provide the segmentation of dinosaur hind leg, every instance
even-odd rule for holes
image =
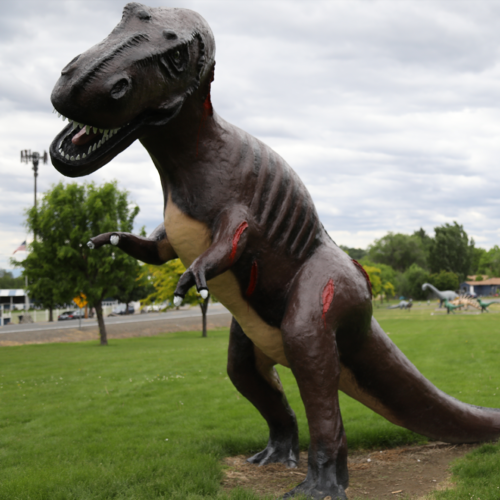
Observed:
[[[230,337],[228,361],[228,375],[239,392],[244,396],[257,408],[268,424],[270,433],[267,448],[248,459],[249,462],[260,465],[271,463],[283,463],[290,467],[297,467],[299,458],[298,430],[295,414],[288,404],[278,375],[274,367],[274,363],[256,348],[253,343],[244,333],[237,321],[233,317],[230,333]]]

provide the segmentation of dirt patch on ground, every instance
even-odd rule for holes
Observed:
[[[402,498],[415,500],[422,499],[434,490],[454,487],[450,480],[449,463],[474,449],[477,445],[449,445],[445,443],[432,443],[428,445],[367,452],[354,452],[350,454],[348,465],[350,477],[350,485],[347,491],[348,499],[368,499],[373,500]],[[302,452],[300,456],[300,466],[295,469],[287,469],[283,464],[275,464],[259,467],[247,463],[245,456],[228,457],[224,461],[225,466],[223,486],[226,491],[239,487],[252,490],[260,495],[272,495],[278,498],[305,479],[307,471],[307,452]]]

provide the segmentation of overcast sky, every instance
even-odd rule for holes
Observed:
[[[433,235],[433,227],[457,220],[480,247],[489,248],[500,241],[500,2],[480,0],[466,2],[412,0],[370,1],[345,0],[333,1],[174,1],[149,1],[150,6],[188,7],[201,13],[213,28],[217,46],[215,82],[212,87],[213,106],[220,115],[269,144],[297,171],[311,192],[324,225],[338,244],[363,248],[389,231],[410,233],[421,227]],[[115,0],[29,1],[3,2],[0,31],[0,268],[8,268],[12,252],[26,237],[24,210],[33,204],[33,176],[30,167],[19,160],[20,149],[45,150],[64,124],[51,113],[50,94],[61,70],[71,59],[105,37],[120,20],[124,2]],[[80,182],[117,179],[141,210],[136,223],[150,231],[162,221],[162,195],[157,173],[141,144],[136,143],[109,164]],[[69,182],[49,164],[40,166],[39,195],[61,180]]]

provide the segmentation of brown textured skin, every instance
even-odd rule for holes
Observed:
[[[72,145],[74,134],[68,126],[56,137],[50,149],[52,161],[57,170],[73,178],[89,174],[107,163],[138,138],[147,149],[160,175],[165,199],[165,221],[147,239],[124,233],[105,233],[91,239],[96,249],[118,235],[117,245],[132,256],[152,264],[160,264],[179,256],[188,269],[179,282],[176,293],[182,297],[192,285],[209,289],[233,314],[227,371],[235,386],[260,412],[270,427],[268,447],[250,459],[255,464],[282,462],[293,468],[299,457],[296,417],[287,402],[274,365],[279,364],[292,368],[306,409],[311,438],[307,479],[284,498],[303,492],[311,498],[344,498],[348,483],[346,439],[337,396],[340,389],[396,424],[433,438],[451,442],[472,442],[496,439],[500,433],[500,413],[496,410],[469,406],[444,394],[427,381],[390,340],[372,316],[371,290],[361,269],[329,238],[318,219],[311,197],[302,183],[282,158],[263,143],[220,118],[210,107],[210,86],[213,76],[215,46],[209,26],[197,13],[181,9],[153,9],[132,3],[125,7],[123,19],[108,38],[65,67],[51,97],[56,110],[74,120],[101,128],[124,127],[119,133],[84,161],[67,161],[57,150],[66,148],[74,157],[87,149]],[[172,61],[178,46],[184,51],[184,65],[181,71],[172,70],[172,63],[162,64],[163,57]]]

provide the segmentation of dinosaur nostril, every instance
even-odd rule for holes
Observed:
[[[119,99],[123,97],[127,92],[129,88],[130,84],[128,80],[126,78],[122,78],[117,82],[114,85],[111,91],[111,97],[114,99]]]

